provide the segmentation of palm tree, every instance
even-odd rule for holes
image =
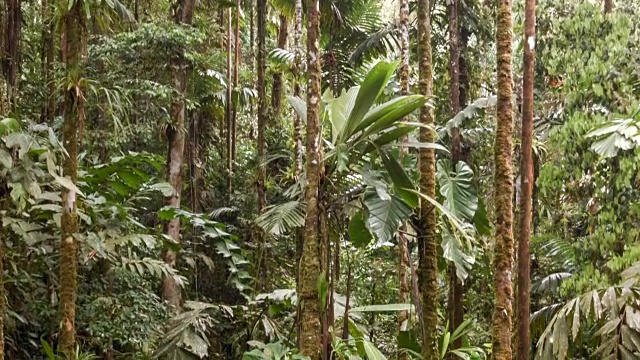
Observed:
[[[64,97],[64,113],[63,136],[64,146],[67,152],[63,165],[63,174],[73,186],[65,186],[62,190],[62,205],[60,259],[60,295],[59,308],[61,320],[59,339],[59,349],[61,353],[73,360],[75,354],[75,322],[77,287],[77,281],[78,245],[74,235],[78,230],[77,206],[76,199],[78,195],[75,189],[75,185],[77,181],[78,129],[83,124],[84,104],[81,84],[82,82],[80,69],[84,52],[83,47],[86,31],[84,1],[76,0],[63,16],[63,27],[62,60],[65,65],[67,75],[68,87]]]
[[[512,135],[513,131],[512,114],[512,77],[511,73],[512,53],[512,0],[500,0],[497,11],[497,60],[498,64],[497,75],[498,92],[497,107],[497,128],[495,142],[495,164],[494,195],[495,213],[497,218],[496,225],[496,240],[494,262],[494,273],[495,299],[492,328],[493,336],[493,357],[497,360],[512,360],[511,340],[512,332],[513,300],[513,281],[514,243],[512,229],[512,205],[513,179],[511,163],[512,159]]]
[[[324,167],[323,154],[323,149],[319,108],[321,97],[321,76],[322,72],[320,63],[319,32],[320,9],[318,0],[309,0],[307,4],[307,75],[308,79],[307,100],[307,129],[306,166],[307,182],[305,190],[306,207],[305,230],[299,276],[298,280],[300,284],[300,300],[303,304],[299,307],[300,335],[298,340],[301,354],[308,356],[313,360],[319,360],[322,354],[323,334],[320,320],[321,310],[321,305],[316,285],[322,273],[320,254],[318,250],[320,241],[319,220],[320,184]]]
[[[525,4],[525,35],[523,82],[523,105],[520,176],[522,180],[520,200],[520,221],[518,235],[518,261],[517,320],[517,356],[519,360],[528,360],[530,351],[530,328],[529,324],[530,310],[530,263],[529,244],[531,236],[532,216],[533,174],[533,124],[534,84],[536,21],[536,0],[527,0]]]
[[[438,359],[437,342],[438,307],[437,258],[436,212],[432,204],[424,202],[420,207],[418,224],[417,228],[420,253],[420,288],[422,297],[423,319],[425,330],[423,337],[423,357],[427,360]],[[418,46],[419,68],[419,93],[429,99],[433,94],[430,0],[418,0]],[[436,173],[435,164],[435,151],[431,149],[420,149],[419,159],[420,185],[420,191],[429,198],[435,198]],[[428,106],[422,106],[420,113],[420,122],[427,126],[420,129],[420,141],[426,143],[433,143],[435,138],[433,127],[434,123],[434,116],[432,108]]]
[[[410,91],[409,83],[410,57],[409,21],[410,9],[408,0],[401,0],[399,3],[399,15],[401,62],[398,69],[401,95],[408,95]],[[407,276],[409,259],[407,255],[408,245],[406,237],[400,235],[398,238],[398,257],[399,261],[398,268],[399,290],[398,299],[399,303],[407,303],[409,300],[409,288]],[[402,330],[402,326],[408,319],[409,314],[406,310],[398,313],[398,335]],[[400,360],[407,359],[407,353],[401,353],[398,357]],[[401,148],[401,153],[403,156],[406,148]],[[405,142],[408,136],[403,136]]]
[[[458,23],[458,0],[453,0],[448,3],[447,7],[449,20],[448,27],[450,54],[449,64],[451,117],[455,116],[461,109],[460,100],[460,68],[459,64],[460,56],[459,37],[460,31]],[[462,284],[456,275],[455,265],[451,264],[449,268],[449,297],[448,301],[449,327],[454,330],[461,325],[463,320],[463,289]],[[463,160],[461,149],[462,141],[459,127],[455,126],[451,129],[451,140],[452,160],[453,170],[455,170],[457,163]],[[452,345],[452,350],[462,346],[462,339],[458,338]]]
[[[182,169],[184,162],[185,132],[185,117],[186,107],[185,100],[187,89],[187,64],[183,53],[179,53],[172,59],[173,69],[172,77],[175,88],[180,95],[173,99],[171,106],[171,114],[172,124],[167,128],[166,135],[169,146],[168,153],[168,181],[173,189],[173,194],[165,199],[165,205],[179,209],[180,205],[182,182]],[[182,296],[180,286],[172,276],[166,276],[163,280],[163,299],[172,307],[173,311],[180,312],[182,305]],[[174,15],[174,21],[176,25],[188,25],[192,22],[195,0],[182,0]],[[176,218],[165,223],[165,233],[175,242],[180,242],[180,220]],[[176,264],[177,254],[171,250],[166,250],[164,261],[173,268]]]

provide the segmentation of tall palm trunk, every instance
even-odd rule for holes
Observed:
[[[498,88],[497,111],[497,128],[495,142],[495,158],[494,199],[496,219],[496,240],[494,262],[494,274],[495,300],[492,329],[493,333],[493,357],[497,360],[512,360],[511,338],[512,334],[514,242],[512,228],[512,198],[513,190],[512,159],[512,135],[513,131],[512,114],[512,95],[513,91],[512,78],[512,0],[500,0],[497,11],[497,84]]]
[[[304,51],[302,43],[302,25],[303,13],[302,0],[295,0],[295,17],[294,40],[295,53],[294,64],[294,96],[300,97],[301,93],[300,79],[303,63],[302,65]],[[302,122],[297,112],[294,115],[293,138],[295,150],[295,157],[294,176],[297,181],[299,179],[303,169],[303,158],[302,135]]]
[[[460,110],[460,73],[459,62],[460,58],[459,35],[460,31],[458,23],[458,0],[453,0],[448,3],[447,7],[449,20],[448,26],[450,53],[449,65],[450,81],[450,89],[451,117],[454,117]],[[448,301],[449,329],[454,330],[462,323],[464,314],[463,311],[463,289],[462,284],[456,273],[455,267],[452,263],[449,267],[449,297]],[[460,129],[456,126],[451,129],[452,165],[454,170],[458,162],[463,160],[461,149],[462,145]],[[460,338],[452,344],[451,349],[456,349],[462,347],[462,339]]]
[[[82,66],[86,28],[84,13],[84,4],[82,0],[77,0],[69,10],[63,16],[63,39],[62,60],[65,65],[67,74],[75,77],[70,79],[75,85],[66,91],[64,101],[63,143],[67,153],[63,163],[63,176],[69,179],[74,185],[77,181],[78,131],[83,125],[84,112],[80,70]],[[75,323],[77,288],[77,281],[78,245],[74,235],[78,230],[76,194],[74,190],[64,187],[62,193],[61,243],[60,248],[60,294],[59,307],[61,322],[59,337],[59,351],[70,359],[75,357]]]
[[[187,63],[182,49],[172,60],[172,77],[174,87],[180,95],[172,101],[171,108],[172,125],[167,128],[166,135],[169,146],[167,159],[168,181],[173,188],[173,195],[165,199],[165,204],[171,207],[180,208],[182,184],[182,169],[184,162],[185,132],[185,100],[187,89]],[[164,277],[162,297],[175,312],[180,312],[182,307],[182,295],[180,286],[173,277]],[[176,25],[191,25],[195,0],[181,0],[179,7],[174,15],[174,21]],[[176,218],[165,223],[165,233],[175,242],[180,242],[180,220]],[[171,250],[167,250],[165,254],[165,262],[172,267],[176,266],[177,254]]]
[[[266,167],[264,164],[265,150],[266,146],[265,139],[265,131],[267,123],[268,112],[266,94],[266,7],[267,5],[265,0],[258,0],[257,7],[258,14],[257,25],[258,38],[257,61],[257,80],[258,102],[258,128],[257,141],[258,167],[258,178],[257,182],[258,200],[258,209],[261,213],[266,206]]]
[[[533,173],[533,131],[534,113],[533,109],[534,103],[534,78],[536,31],[536,0],[527,0],[525,4],[525,35],[523,82],[523,108],[521,150],[521,160],[520,171],[522,180],[520,202],[520,225],[518,233],[518,268],[517,315],[517,359],[522,360],[528,360],[530,356],[530,333],[529,329],[530,315],[530,259],[529,246],[531,235],[532,223]]]
[[[319,21],[320,13],[318,0],[309,0],[307,4],[307,62],[308,66],[307,75],[308,79],[307,100],[307,153],[306,166],[307,182],[305,191],[306,205],[305,231],[299,277],[300,299],[303,305],[299,308],[300,334],[298,341],[301,354],[308,356],[313,360],[321,360],[323,337],[321,321],[321,305],[316,285],[322,273],[320,252],[322,235],[319,230],[319,225],[321,189],[321,180],[324,164],[322,153],[323,149],[319,109],[321,94],[321,70],[319,44]]]
[[[283,72],[274,72],[273,76],[272,93],[272,112],[275,120],[279,118],[282,103],[284,85]],[[277,44],[278,48],[283,49],[287,49],[288,29],[288,19],[283,15],[279,15],[279,21],[278,40]]]
[[[419,211],[419,219],[417,228],[420,253],[420,283],[425,331],[423,335],[423,356],[425,360],[438,359],[437,343],[438,305],[436,213],[432,205],[423,202]],[[429,99],[433,94],[433,82],[431,36],[430,0],[418,0],[418,46],[419,68],[419,89],[421,94]],[[435,163],[435,153],[433,149],[420,149],[419,159],[420,181],[421,193],[435,199],[435,184],[436,180]],[[431,107],[425,106],[420,110],[420,122],[425,125],[433,127],[434,123],[434,115]],[[432,129],[421,127],[420,132],[420,142],[433,143],[436,135]]]
[[[614,0],[605,0],[604,5],[604,13],[607,14],[611,13],[613,12],[614,4]]]
[[[230,82],[227,86],[226,96],[225,117],[226,128],[227,164],[228,177],[227,182],[228,193],[229,199],[231,199],[232,191],[233,167],[233,120],[232,116],[233,100],[232,102],[233,89]],[[227,56],[227,79],[232,79],[232,48],[231,44],[232,34],[232,17],[231,8],[229,8],[226,13],[227,29],[226,28],[227,36],[226,48]]]
[[[409,59],[410,54],[409,49],[410,44],[409,33],[409,0],[401,0],[399,4],[399,15],[401,55],[401,63],[399,67],[399,71],[400,89],[401,95],[408,95],[410,91],[409,84]],[[398,299],[399,303],[405,303],[409,302],[409,287],[407,274],[408,264],[407,250],[408,246],[406,237],[401,234],[398,238],[398,272],[399,288]],[[406,310],[398,313],[398,335],[400,335],[404,323],[408,320],[409,314]],[[408,358],[405,352],[399,354],[398,359],[402,360]],[[401,154],[404,155],[406,148],[401,148]],[[401,141],[406,141],[406,135]],[[406,228],[404,225],[401,230]]]
[[[236,16],[235,37],[234,44],[235,48],[234,63],[234,88],[237,93],[239,84],[239,72],[241,51],[240,24],[240,0],[236,0]],[[232,141],[231,148],[232,146],[232,160],[235,161],[237,157],[237,125],[238,109],[238,105],[235,101],[233,104],[232,125],[232,130],[233,132],[231,141]]]
[[[55,8],[54,4],[45,1],[46,5],[45,12],[43,16],[44,26],[43,34],[46,34],[43,40],[44,64],[44,76],[47,88],[47,98],[45,107],[44,118],[47,123],[51,124],[55,116],[56,109],[55,108],[56,88],[54,78],[54,65],[56,40],[54,36],[55,30],[55,23],[54,16]]]

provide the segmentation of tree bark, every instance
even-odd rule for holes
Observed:
[[[232,108],[233,106],[233,90],[232,85],[229,80],[227,87],[226,96],[227,101],[225,108],[226,138],[227,144],[227,168],[228,174],[227,185],[228,197],[231,199],[233,188],[233,128]],[[231,8],[228,8],[226,13],[227,27],[227,40],[226,44],[227,60],[227,79],[231,80],[232,76],[232,48],[231,44],[232,34],[232,17]]]
[[[5,297],[4,274],[4,234],[2,229],[0,229],[0,360],[4,360],[4,326],[5,304]],[[3,114],[2,109],[0,104],[0,115],[1,117]],[[0,77],[0,81],[2,81],[1,75]],[[0,99],[0,102],[4,101]],[[0,96],[2,96],[1,92]]]
[[[409,33],[409,0],[400,0],[399,5],[400,49],[401,47],[401,61],[398,69],[401,95],[408,95],[410,91],[409,83],[410,59],[410,52],[409,48],[410,44]],[[409,303],[409,287],[407,273],[408,263],[409,261],[407,256],[408,246],[407,239],[403,234],[399,234],[398,239],[398,278],[399,284],[398,299],[399,303]],[[398,313],[397,324],[399,337],[402,330],[403,324],[409,320],[409,311],[402,311]],[[404,360],[408,358],[406,351],[398,354],[398,360]],[[401,157],[406,151],[406,147],[401,148]],[[401,141],[406,141],[409,137],[404,135]],[[406,230],[406,226],[402,225],[401,230]]]
[[[65,149],[68,153],[63,162],[63,176],[69,179],[73,184],[77,184],[78,131],[83,125],[84,120],[83,95],[81,85],[81,70],[83,57],[86,28],[84,13],[84,4],[82,0],[77,0],[69,10],[63,15],[63,40],[62,59],[68,75],[75,76],[71,80],[75,86],[66,91],[64,101],[63,141]],[[77,281],[78,245],[74,235],[78,230],[76,192],[63,186],[61,197],[62,203],[60,257],[60,293],[59,308],[60,316],[59,351],[68,358],[75,359],[75,344],[76,340],[75,323],[77,288]]]
[[[165,204],[171,207],[180,208],[182,185],[182,168],[184,164],[185,130],[185,115],[186,109],[185,99],[187,91],[187,69],[188,65],[184,56],[183,48],[172,60],[172,77],[174,87],[180,95],[172,100],[171,109],[172,124],[166,129],[166,136],[169,145],[167,159],[168,181],[173,188],[172,196],[165,198]],[[163,282],[163,298],[175,313],[179,313],[182,309],[182,295],[180,286],[173,277],[164,277]],[[193,17],[193,9],[195,0],[181,0],[174,16],[175,25],[190,25]],[[180,243],[180,220],[176,218],[169,221],[165,224],[165,233],[176,243]],[[177,254],[171,250],[167,250],[165,254],[165,262],[172,267],[176,266]]]
[[[4,33],[5,36],[4,45],[3,70],[5,75],[7,91],[7,97],[10,107],[14,104],[16,95],[18,74],[20,65],[20,46],[22,15],[20,0],[6,0],[6,6],[5,24],[0,26],[6,26]]]
[[[45,115],[44,116],[45,120],[48,124],[52,124],[56,111],[55,105],[56,93],[56,87],[54,77],[54,70],[55,50],[56,40],[54,35],[55,33],[55,23],[54,18],[55,12],[55,8],[53,4],[47,2],[46,15],[44,16],[45,24],[44,24],[46,37],[44,41],[45,60],[45,79],[47,87],[47,94]]]
[[[295,18],[294,41],[295,52],[294,65],[294,96],[299,97],[301,96],[300,77],[302,73],[303,59],[304,52],[302,42],[302,15],[303,13],[302,0],[295,0]],[[293,137],[295,153],[294,178],[298,182],[303,169],[303,157],[302,134],[302,122],[300,116],[295,112],[293,122]]]
[[[522,181],[520,203],[520,228],[518,232],[518,261],[517,321],[517,360],[526,360],[530,358],[530,274],[530,256],[529,249],[532,226],[533,175],[533,142],[534,108],[534,84],[536,29],[536,0],[527,0],[525,4],[525,21],[523,75],[522,137],[521,142],[521,155],[520,174]]]
[[[512,135],[513,131],[512,108],[512,95],[513,91],[512,76],[512,0],[500,0],[497,11],[497,83],[498,88],[497,111],[497,128],[495,142],[495,164],[494,197],[496,220],[496,239],[494,261],[494,273],[495,301],[492,327],[493,337],[493,356],[495,360],[512,360],[511,338],[512,334],[514,242],[512,228],[512,200],[513,190],[512,159]]]
[[[419,217],[417,229],[420,254],[420,286],[425,329],[423,336],[423,358],[427,360],[438,359],[437,333],[438,315],[438,286],[436,216],[435,208],[430,204],[423,202],[419,210]],[[419,89],[421,94],[428,98],[433,96],[433,87],[430,0],[418,0],[418,46],[419,68]],[[436,181],[435,162],[435,153],[433,149],[420,149],[419,160],[420,184],[421,192],[425,195],[435,199],[435,185]],[[431,107],[425,106],[420,110],[420,122],[430,127],[434,126],[434,115]],[[420,142],[431,143],[435,140],[434,130],[422,126],[420,130]]]
[[[460,58],[459,37],[460,32],[458,20],[458,0],[451,0],[447,6],[449,20],[448,27],[450,50],[449,68],[450,80],[450,94],[451,112],[450,117],[452,118],[461,110],[460,99],[460,73],[459,62]],[[449,264],[449,285],[448,316],[449,328],[452,333],[463,322],[463,291],[462,282],[457,276],[455,265]],[[452,166],[454,171],[459,161],[463,161],[462,148],[462,142],[460,129],[456,126],[451,129]],[[459,349],[462,345],[462,337],[453,342],[450,349]],[[449,356],[452,360],[454,355]]]
[[[260,214],[266,206],[266,166],[264,165],[266,145],[265,136],[265,132],[267,123],[268,112],[266,94],[266,23],[267,7],[266,0],[258,0],[257,7],[257,35],[258,39],[257,54],[257,81],[258,103],[258,129],[257,140],[258,174],[257,182],[258,202],[258,210]]]
[[[240,25],[240,0],[236,0],[236,21],[234,43],[235,49],[233,78],[234,76],[234,89],[236,93],[239,91],[239,74],[241,50]],[[232,136],[231,141],[232,155],[232,159],[235,163],[237,156],[237,129],[238,107],[237,103],[233,101],[232,128]]]
[[[282,72],[274,72],[273,76],[272,93],[272,111],[274,119],[279,119],[280,111],[281,111],[283,94],[284,88],[284,81]],[[287,49],[288,29],[288,19],[283,15],[279,15],[279,23],[278,38],[277,47],[281,49]]]
[[[612,13],[614,8],[614,0],[605,0],[604,3],[604,13],[607,14]]]
[[[309,0],[307,4],[307,51],[308,77],[307,104],[307,153],[306,166],[307,182],[305,190],[306,208],[305,230],[302,257],[299,270],[300,294],[299,298],[302,303],[299,316],[300,325],[299,348],[302,355],[308,356],[313,360],[319,360],[322,356],[322,344],[323,334],[320,320],[321,312],[321,305],[316,285],[322,273],[320,248],[322,239],[319,229],[319,200],[321,196],[321,190],[320,185],[324,170],[322,135],[319,110],[321,95],[321,71],[319,41],[319,21],[320,13],[318,0]]]

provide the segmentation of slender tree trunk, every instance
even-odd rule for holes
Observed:
[[[45,59],[45,78],[47,89],[47,95],[45,116],[45,120],[48,124],[52,123],[56,114],[55,99],[56,101],[56,89],[54,77],[54,65],[56,40],[55,35],[55,22],[54,18],[55,12],[55,6],[51,3],[47,3],[46,14],[44,17],[45,25],[46,39],[44,44],[46,52]]]
[[[180,50],[172,61],[172,76],[174,87],[180,95],[172,101],[171,108],[172,125],[167,128],[166,135],[169,146],[167,159],[168,181],[173,188],[173,195],[165,199],[165,204],[171,207],[180,208],[182,185],[182,169],[184,162],[185,132],[186,126],[185,122],[186,110],[185,98],[187,91],[187,71],[188,65],[184,56],[184,50]],[[173,277],[164,277],[163,282],[163,298],[174,312],[180,312],[182,308],[182,295],[180,286]],[[191,25],[195,0],[182,0],[174,16],[174,22],[178,25]],[[165,223],[165,233],[176,243],[180,242],[180,220],[176,218]],[[167,250],[165,254],[165,262],[172,267],[176,266],[177,254],[171,250]]]
[[[410,91],[409,82],[410,58],[409,19],[409,15],[410,9],[408,0],[400,0],[399,5],[399,22],[400,28],[401,62],[398,70],[399,74],[400,88],[401,95],[408,95]],[[408,262],[407,252],[408,246],[406,237],[401,233],[398,237],[398,274],[399,286],[398,299],[399,303],[409,303],[409,287],[407,274]],[[399,337],[403,328],[403,324],[409,320],[409,311],[402,311],[398,313],[397,323]],[[407,353],[403,352],[398,355],[398,360],[404,360],[408,358]],[[406,147],[401,148],[401,157],[406,151]],[[400,141],[406,141],[409,136],[404,136]],[[402,225],[401,230],[406,230],[406,226]]]
[[[320,248],[322,237],[319,230],[319,201],[321,193],[320,187],[324,169],[322,136],[319,109],[321,94],[321,72],[319,41],[319,21],[320,13],[318,0],[309,0],[307,4],[307,62],[308,66],[307,115],[307,153],[306,166],[307,182],[305,191],[306,205],[305,231],[299,279],[300,283],[300,294],[299,299],[303,302],[300,308],[299,320],[301,324],[301,329],[298,341],[301,354],[308,356],[313,360],[319,360],[322,356],[322,326],[320,321],[321,311],[321,305],[316,285],[322,273]]]
[[[266,206],[266,167],[264,164],[266,145],[265,138],[265,132],[267,123],[268,112],[266,94],[266,21],[267,5],[265,0],[258,0],[257,8],[258,14],[257,29],[258,33],[257,78],[258,104],[258,130],[257,141],[258,167],[258,178],[257,182],[258,200],[258,209],[261,213]]]
[[[74,76],[71,80],[76,87],[67,90],[65,94],[64,109],[63,142],[67,154],[63,163],[63,176],[69,179],[75,185],[77,181],[78,133],[84,122],[83,95],[81,85],[81,71],[84,52],[84,45],[86,29],[83,0],[77,0],[69,10],[63,16],[63,39],[62,60],[70,77]],[[60,253],[60,297],[59,304],[60,318],[59,351],[68,358],[75,359],[75,346],[76,338],[75,323],[77,288],[77,281],[78,245],[74,235],[78,230],[77,211],[77,193],[73,190],[63,187],[61,196],[62,202],[61,234]]]
[[[496,238],[494,262],[494,272],[495,300],[492,329],[493,333],[493,359],[498,360],[512,360],[511,338],[512,334],[513,298],[513,283],[514,243],[512,225],[512,200],[513,188],[512,159],[512,135],[513,131],[512,108],[512,95],[513,91],[512,76],[512,0],[500,0],[497,11],[497,58],[498,62],[497,77],[498,90],[497,109],[497,128],[495,142],[495,164],[494,197],[496,220]]]
[[[4,41],[5,37],[5,28],[3,25],[6,19],[5,8],[4,4],[0,2],[0,118],[7,116],[9,112],[8,99],[8,95],[7,82],[4,73],[3,65],[5,61]]]
[[[451,117],[453,117],[461,110],[460,99],[460,78],[459,61],[460,57],[459,40],[459,35],[460,31],[458,23],[458,0],[453,0],[448,3],[447,7],[449,19],[448,26],[450,53],[449,65],[450,81],[450,89]],[[463,322],[463,289],[461,280],[457,277],[455,265],[449,264],[449,297],[448,302],[449,328],[452,332]],[[454,171],[459,160],[463,162],[461,132],[457,126],[451,129],[452,164]],[[451,349],[459,349],[462,345],[462,339],[460,338],[452,344]],[[450,355],[450,359],[453,359],[454,355]]]
[[[4,232],[0,228],[0,360],[4,360],[4,326],[5,304],[5,297],[4,274]],[[0,118],[3,115],[1,102],[4,101],[0,99]],[[1,75],[0,77],[0,81],[2,81]],[[0,83],[0,87],[2,86]],[[1,92],[0,96],[2,96]]]
[[[294,41],[295,52],[294,65],[294,96],[299,97],[301,96],[300,78],[302,74],[302,66],[304,50],[302,44],[302,23],[303,13],[302,0],[295,0],[295,18]],[[300,116],[296,113],[294,114],[293,133],[293,137],[295,153],[294,177],[296,181],[299,179],[303,169],[303,157],[302,134],[302,122]]]
[[[604,3],[604,13],[607,14],[612,13],[614,8],[614,0],[605,0]]]
[[[6,26],[5,29],[3,68],[7,84],[7,96],[10,106],[14,106],[17,88],[18,75],[20,64],[20,45],[22,17],[21,5],[20,0],[6,0],[6,24],[0,24],[0,26]]]
[[[423,201],[420,209],[417,229],[420,254],[420,286],[425,329],[423,340],[423,359],[428,360],[434,360],[439,358],[437,341],[438,307],[438,286],[436,216],[436,212],[433,206]],[[430,99],[433,94],[433,84],[432,61],[430,0],[418,0],[418,46],[419,68],[419,89],[421,94]],[[420,181],[421,192],[427,196],[435,199],[435,153],[433,149],[420,149],[419,159]],[[434,115],[431,107],[425,106],[420,110],[420,123],[432,127],[434,126]],[[426,143],[434,143],[435,135],[433,130],[423,127],[420,131],[420,141]]]
[[[346,292],[345,311],[343,316],[343,320],[342,339],[345,340],[349,340],[349,326],[348,328],[349,321],[350,299],[351,295],[352,265],[351,260],[349,260],[347,266],[347,277]]]
[[[520,225],[518,243],[518,264],[517,321],[517,360],[526,360],[530,358],[530,330],[529,326],[530,320],[530,259],[529,246],[531,235],[532,223],[533,173],[533,155],[534,91],[534,80],[536,33],[536,0],[527,0],[525,4],[525,35],[523,81],[523,101],[521,153],[521,166],[520,170],[522,182],[522,191],[520,199]]]
[[[227,85],[225,115],[226,131],[227,161],[228,181],[227,186],[229,199],[231,199],[233,187],[233,126],[232,110],[233,106],[233,89],[230,81],[232,77],[232,48],[231,44],[232,34],[232,17],[231,8],[229,8],[226,13],[227,27],[226,31],[227,35],[226,49],[227,55],[227,79],[229,80],[229,84]]]
[[[273,76],[272,93],[272,111],[274,119],[279,119],[280,111],[281,111],[283,94],[284,88],[284,80],[282,72],[274,72]],[[279,18],[278,43],[277,44],[278,48],[283,49],[287,49],[288,29],[288,20],[284,15],[280,15]]]
[[[233,73],[234,77],[234,89],[236,93],[239,91],[239,74],[241,50],[240,25],[240,0],[236,0],[236,16],[235,39],[234,44],[235,48],[234,63],[234,69]],[[235,102],[233,102],[232,127],[231,127],[233,131],[231,141],[232,155],[232,159],[235,163],[237,156],[237,128],[238,108],[238,104]]]

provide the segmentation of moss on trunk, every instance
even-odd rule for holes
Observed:
[[[321,319],[321,304],[316,284],[322,275],[321,258],[321,249],[322,235],[320,231],[320,221],[321,182],[324,166],[322,152],[322,137],[319,108],[321,96],[321,70],[319,48],[319,19],[320,13],[318,0],[310,0],[307,5],[307,60],[308,64],[307,119],[307,154],[306,165],[307,183],[305,191],[306,209],[305,230],[299,272],[300,305],[298,318],[300,323],[299,346],[301,354],[308,356],[313,360],[318,360],[322,358],[322,347],[323,337]]]
[[[498,63],[497,78],[498,89],[497,110],[497,126],[494,155],[495,167],[494,187],[493,191],[496,219],[496,238],[494,262],[494,273],[495,299],[492,328],[493,340],[493,358],[497,360],[512,360],[511,338],[512,334],[514,242],[512,228],[512,202],[513,186],[512,163],[512,138],[513,130],[512,107],[512,94],[513,90],[512,79],[512,0],[500,0],[497,12],[497,59]]]

